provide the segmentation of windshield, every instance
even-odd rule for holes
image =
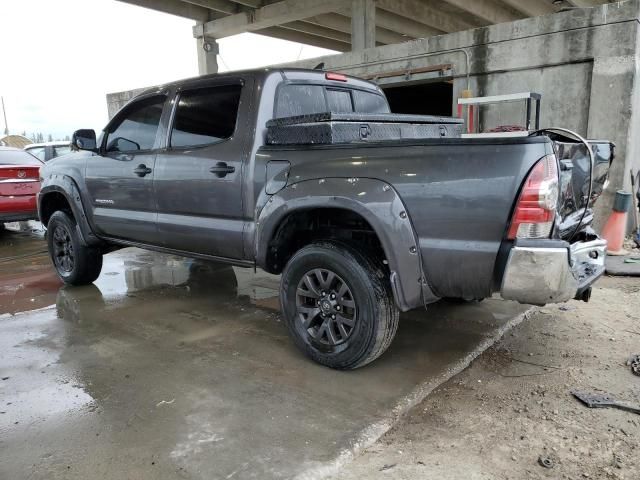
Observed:
[[[42,166],[43,163],[31,154],[24,151],[18,150],[6,150],[0,149],[0,165],[19,165],[26,166],[24,165]]]

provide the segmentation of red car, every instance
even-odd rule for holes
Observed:
[[[43,163],[31,154],[19,149],[8,147],[0,147],[0,228],[4,222],[22,221],[38,219],[36,198],[40,188],[39,170]]]

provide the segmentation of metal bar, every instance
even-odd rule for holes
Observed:
[[[414,68],[408,68],[404,70],[398,70],[364,75],[360,75],[360,78],[367,79],[376,79],[387,78],[397,76],[405,76],[420,73],[426,73],[438,71],[444,71],[453,69],[451,64],[441,64],[439,65],[434,65],[426,67]]]
[[[530,99],[540,99],[541,95],[534,92],[525,92],[521,93],[490,96],[483,97],[461,98],[458,101],[459,104],[465,104],[470,105],[472,104],[477,105],[493,103],[506,102]]]

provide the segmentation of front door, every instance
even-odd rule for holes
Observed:
[[[136,100],[118,114],[106,129],[99,156],[92,157],[87,160],[85,177],[92,207],[92,221],[99,235],[150,244],[158,244],[156,218],[157,214],[153,186],[153,182],[159,136],[159,125],[167,95],[152,95]]]
[[[246,149],[246,140],[250,134],[245,125],[248,120],[249,88],[238,79],[223,79],[224,83],[212,85],[210,79],[204,86],[185,88],[178,92],[166,150],[159,154],[156,161],[154,184],[158,208],[158,230],[167,247],[192,252],[239,260],[243,257],[242,238],[244,222],[242,204],[242,162]]]

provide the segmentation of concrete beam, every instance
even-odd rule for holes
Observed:
[[[382,27],[388,30],[414,38],[424,38],[444,33],[444,31],[424,24],[381,9],[377,9],[376,14],[376,23],[378,27]]]
[[[374,0],[352,0],[351,27],[351,40],[352,50],[355,51],[376,47],[376,8]]]
[[[324,38],[297,31],[276,26],[277,27],[271,27],[256,31],[254,33],[299,43],[320,47],[341,52],[345,52],[350,50],[350,44],[332,39]]]
[[[122,2],[161,12],[166,13],[201,22],[209,21],[209,10],[205,8],[181,1],[177,0],[164,0],[160,1],[154,0],[117,0]]]
[[[490,0],[444,0],[445,2],[481,19],[490,24],[495,24],[509,22],[523,18],[525,15],[519,15],[510,9],[502,7],[497,3]],[[533,3],[533,0],[527,0],[521,3]]]
[[[611,2],[600,0],[566,0],[570,5],[581,8],[587,8],[599,6],[606,3],[610,3]]]
[[[351,38],[350,34],[337,30],[305,21],[294,21],[296,22],[291,22],[281,25],[281,27],[317,36],[321,38],[336,40],[347,44],[351,42]]]
[[[438,6],[438,2],[434,2],[433,5],[426,4],[422,1],[416,0],[377,0],[377,7],[414,21],[422,23],[432,28],[447,32],[455,32],[475,28],[476,25],[448,13],[442,11]]]
[[[241,33],[262,30],[323,13],[331,12],[344,7],[344,2],[340,0],[284,0],[257,9],[232,15],[208,22],[200,27],[194,27],[194,36],[199,37],[204,35],[216,38],[221,38]]]
[[[238,4],[232,1],[228,0],[181,0],[184,2],[201,7],[216,11],[222,13],[229,14],[233,14],[238,13],[240,9]]]
[[[303,21],[322,26],[348,34],[350,39],[351,29],[351,19],[345,15],[334,13],[323,14],[308,18]],[[376,42],[383,44],[391,44],[404,42],[412,38],[417,38],[410,35],[408,37],[401,34],[386,28],[381,28],[382,24],[380,16],[381,11],[376,11],[376,23],[379,25],[376,29]]]
[[[268,3],[274,3],[273,1],[255,0],[234,0],[235,3],[245,6],[253,8],[259,8],[263,6]]]
[[[505,4],[528,17],[532,17],[545,15],[557,12],[558,8],[553,5],[551,1],[547,0],[530,0],[526,1],[520,0],[500,0]]]

